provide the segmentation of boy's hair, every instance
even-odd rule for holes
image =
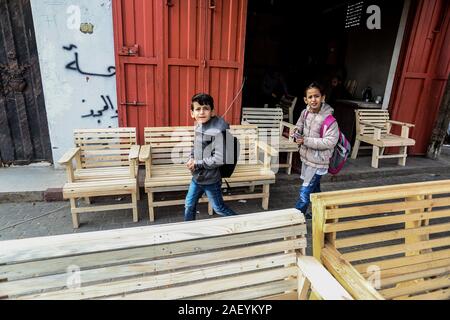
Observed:
[[[305,89],[304,94],[304,96],[306,99],[307,91],[311,89],[315,89],[319,90],[320,94],[323,95],[324,95],[324,89],[322,85],[317,82],[313,82]]]
[[[200,105],[202,106],[209,105],[212,111],[214,108],[214,102],[213,97],[208,94],[202,93],[198,93],[193,96],[191,100],[191,108],[192,112],[194,108],[193,106],[194,102],[196,102]]]

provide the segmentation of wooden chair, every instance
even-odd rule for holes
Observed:
[[[258,126],[258,134],[259,140],[267,143],[280,153],[287,153],[287,162],[284,164],[277,163],[278,168],[287,168],[287,173],[291,175],[292,167],[292,161],[293,153],[298,151],[298,146],[290,136],[293,133],[295,126],[289,123],[283,121],[283,110],[280,108],[242,108],[242,124],[253,124]],[[288,138],[284,135],[285,128],[289,129]]]
[[[345,87],[348,92],[353,96],[355,96],[356,92],[356,91],[358,84],[356,80],[347,80],[345,84]]]
[[[145,179],[145,190],[148,196],[149,216],[151,221],[154,221],[154,209],[158,207],[180,205],[185,205],[185,193],[181,199],[168,199],[154,200],[154,193],[161,193],[188,190],[192,177],[191,172],[187,169],[186,164],[193,146],[194,136],[194,125],[185,127],[148,127],[144,129],[145,144],[141,149],[139,159],[145,163],[146,172]],[[268,211],[270,192],[270,184],[275,183],[275,175],[270,166],[272,156],[277,156],[278,152],[262,141],[258,141],[258,130],[256,125],[231,125],[230,131],[240,142],[240,155],[238,163],[231,177],[223,180],[223,188],[246,187],[251,189],[250,193],[242,188],[236,189],[236,194],[223,196],[224,201],[262,198],[262,208]],[[213,215],[213,208],[209,202],[208,213]],[[208,198],[201,198],[200,203],[208,202]],[[255,186],[263,188],[255,192]],[[263,152],[263,158],[261,157],[259,151]]]
[[[361,142],[367,143],[373,146],[372,157],[372,168],[378,168],[378,159],[395,158],[400,158],[398,163],[401,167],[406,165],[407,151],[407,146],[415,146],[415,140],[409,138],[409,130],[415,126],[412,124],[389,120],[389,112],[386,110],[358,109],[355,110],[356,116],[356,133],[355,142],[351,158],[356,159]],[[383,155],[384,151],[386,147],[400,147],[400,153],[392,155]],[[391,129],[392,125],[398,125],[402,126],[401,136],[396,135],[391,133]]]
[[[307,227],[303,215],[294,209],[241,215],[230,217],[161,225],[6,241],[0,242],[0,299],[21,300],[76,300],[80,299],[135,300],[158,300],[191,299],[226,300],[263,299],[302,300],[314,297],[330,300],[352,300],[352,298],[315,258],[306,255]]]
[[[313,254],[355,299],[361,300],[384,299],[403,300],[450,299],[450,180],[425,182],[318,193],[311,195],[313,218],[312,226],[313,232]]]
[[[68,182],[63,186],[63,195],[65,199],[70,199],[73,224],[74,228],[79,228],[78,214],[87,212],[104,211],[122,209],[133,209],[133,222],[138,222],[137,201],[139,197],[139,191],[137,179],[139,148],[136,144],[136,128],[117,128],[115,129],[80,129],[74,130],[75,147],[67,152],[58,162],[62,165],[66,166]],[[77,207],[77,198],[85,198],[86,204],[90,204],[90,197],[120,195],[131,194],[131,204],[125,204],[105,205],[99,206]],[[74,159],[76,164],[74,169],[73,163]]]
[[[281,108],[283,111],[283,120],[285,120],[292,124],[294,123],[294,111],[298,98],[294,96],[284,95],[283,95],[280,101],[276,106],[277,107]]]

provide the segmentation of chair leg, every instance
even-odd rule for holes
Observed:
[[[76,206],[76,202],[75,198],[70,198],[71,210],[72,220],[73,224],[73,228],[77,229],[79,228],[79,224],[78,213],[76,213],[75,214],[74,209],[78,208]]]
[[[149,213],[149,218],[152,223],[154,220],[154,215],[153,198],[153,192],[149,192],[147,193],[148,197],[148,201]]]
[[[250,193],[254,193],[255,191],[255,185],[253,185],[249,187],[249,191]]]
[[[360,140],[356,139],[355,138],[355,143],[353,149],[351,157],[352,159],[356,159],[357,158],[358,150],[360,146]]]
[[[263,195],[262,206],[264,210],[268,210],[269,206],[269,200],[270,192],[269,194],[270,189],[270,185],[268,184],[264,185],[263,186]]]
[[[407,152],[407,147],[400,147],[400,154],[404,155],[399,159],[398,164],[398,165],[403,166],[407,165],[406,164]]]
[[[140,193],[139,183],[137,181],[136,186],[136,197],[138,201],[141,200]]]
[[[91,204],[91,201],[89,197],[85,197],[84,199],[86,204],[89,205]]]
[[[136,193],[132,193],[131,195],[133,207],[132,212],[133,210],[133,222],[138,222],[138,214],[137,201],[137,197]]]
[[[378,168],[378,164],[379,158],[380,148],[376,146],[373,146],[372,159],[372,167],[374,168]]]
[[[287,174],[290,175],[291,175],[292,169],[292,164],[293,152],[289,152],[287,156],[288,158],[288,162],[286,163],[290,166],[287,169]]]

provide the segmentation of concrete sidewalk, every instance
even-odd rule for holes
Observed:
[[[66,172],[62,169],[54,169],[53,166],[46,164],[39,164],[30,166],[18,167],[0,168],[0,203],[11,202],[23,202],[44,201],[45,199],[62,200],[62,187],[66,181]],[[446,147],[443,152],[439,160],[433,160],[423,157],[408,157],[406,167],[397,166],[397,159],[387,159],[380,161],[380,166],[377,170],[370,166],[371,162],[371,156],[360,156],[355,160],[349,159],[344,168],[338,175],[334,176],[328,175],[323,178],[322,183],[333,182],[353,181],[363,179],[374,179],[386,177],[412,175],[420,173],[435,174],[450,172],[450,147]],[[299,177],[298,173],[286,175],[283,169],[277,176],[277,180],[284,181],[298,181]],[[144,177],[144,168],[140,168],[139,180],[141,187],[143,187]]]

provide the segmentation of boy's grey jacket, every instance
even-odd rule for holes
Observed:
[[[191,159],[195,159],[195,170],[193,173],[193,178],[199,185],[209,185],[221,181],[221,176],[219,167],[224,164],[224,153],[223,151],[224,145],[223,141],[224,137],[223,133],[230,128],[229,124],[222,118],[217,116],[211,118],[208,122],[202,125],[200,124],[195,127],[194,147],[191,153]]]
[[[299,132],[303,134],[304,138],[304,143],[300,148],[300,156],[302,162],[309,166],[317,168],[329,168],[329,162],[339,138],[339,131],[337,122],[335,122],[326,130],[323,138],[320,137],[321,126],[328,115],[332,115],[334,111],[330,105],[324,103],[319,113],[313,113],[307,109],[302,112],[296,125]],[[308,110],[308,113],[306,117],[306,110]]]

